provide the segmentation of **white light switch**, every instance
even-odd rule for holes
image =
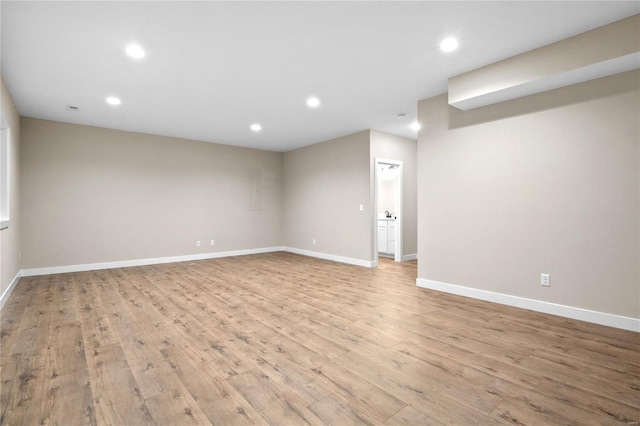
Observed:
[[[359,210],[362,211],[364,210],[364,208],[363,204],[360,204],[359,206]]]

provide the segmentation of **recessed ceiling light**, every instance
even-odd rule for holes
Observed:
[[[418,131],[422,128],[421,127],[420,123],[416,122],[414,122],[410,127],[412,130],[417,132]]]
[[[261,130],[261,125],[256,123],[257,124],[252,124],[250,127],[252,131],[257,132]]]
[[[111,97],[107,97],[106,101],[108,104],[116,106],[121,104],[121,100],[120,99],[116,97],[110,96]]]
[[[319,106],[320,104],[320,103],[319,99],[315,97],[310,97],[312,98],[308,98],[306,102],[309,107],[314,108]]]
[[[131,57],[136,59],[140,59],[144,57],[145,56],[145,52],[141,46],[137,44],[130,44],[126,49],[126,53]]]
[[[444,52],[449,52],[453,51],[457,49],[459,45],[458,40],[452,37],[450,37],[443,40],[440,45],[440,49]]]

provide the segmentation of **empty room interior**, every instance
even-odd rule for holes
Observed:
[[[637,1],[383,2],[158,1],[100,2],[0,1],[1,146],[0,152],[0,425],[441,425],[640,425],[640,5]]]

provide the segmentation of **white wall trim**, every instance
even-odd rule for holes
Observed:
[[[413,254],[403,255],[402,257],[402,261],[416,260],[417,258],[417,253],[415,253]]]
[[[289,252],[302,255],[328,260],[360,266],[372,268],[377,266],[377,261],[369,261],[335,255],[317,252],[306,250],[290,247],[283,247],[283,250]]]
[[[0,298],[0,310],[3,308],[6,302],[13,291],[14,290],[22,275],[22,271],[18,271],[18,272],[10,284],[4,292]]]
[[[283,251],[283,246],[261,248],[205,253],[199,254],[154,258],[97,263],[51,267],[28,269],[21,270],[23,277],[86,271],[138,266],[167,263],[179,262],[227,257]]]
[[[598,324],[636,332],[640,332],[640,319],[627,317],[563,305],[499,293],[435,281],[420,278],[416,278],[416,284],[418,287],[440,291],[487,301],[511,306],[564,317]]]

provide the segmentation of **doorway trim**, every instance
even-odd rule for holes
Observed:
[[[403,232],[403,174],[404,170],[402,161],[375,157],[374,162],[374,216],[373,220],[374,238],[374,261],[377,266],[379,260],[378,251],[378,212],[379,170],[379,165],[396,165],[398,172],[396,182],[396,227],[396,232],[394,258],[396,262],[402,262]]]
[[[7,118],[4,113],[0,113],[0,229],[8,228],[10,224],[11,208],[11,166],[13,153],[11,151],[11,129]]]

